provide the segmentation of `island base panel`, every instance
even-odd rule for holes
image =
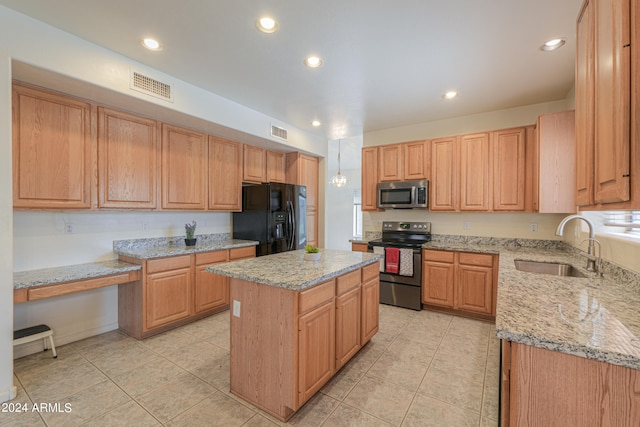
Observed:
[[[233,278],[230,281],[231,318],[230,325],[230,384],[231,392],[283,421],[288,420],[298,408],[294,385],[297,384],[298,338],[296,321],[297,307],[297,293],[292,291]],[[239,303],[240,307],[233,307]]]

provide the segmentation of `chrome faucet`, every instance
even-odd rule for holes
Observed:
[[[576,214],[570,215],[562,219],[556,230],[556,236],[563,236],[565,224],[574,219],[580,219],[584,220],[587,224],[589,229],[589,238],[585,240],[589,241],[588,245],[588,249],[586,254],[582,253],[581,255],[587,257],[587,265],[586,269],[589,271],[597,272],[598,268],[596,263],[595,248],[594,246],[595,238],[594,224],[587,218],[581,215]]]

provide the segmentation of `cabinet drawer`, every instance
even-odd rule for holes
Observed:
[[[378,276],[379,276],[380,265],[379,262],[374,262],[374,263],[366,266],[362,268],[362,283],[363,283],[369,280]]]
[[[221,250],[220,251],[216,251],[196,254],[196,265],[210,264],[228,261],[228,250]]]
[[[190,267],[191,261],[191,255],[184,255],[180,256],[170,257],[157,259],[147,260],[147,273],[152,273],[176,269],[181,268]]]
[[[469,253],[465,252],[461,252],[459,255],[459,264],[472,265],[492,267],[493,265],[493,255],[489,254]]]
[[[255,257],[255,246],[250,246],[246,247],[234,248],[230,249],[230,254],[229,259],[232,260],[240,259],[245,258]]]
[[[361,273],[360,269],[339,276],[336,280],[337,283],[336,288],[336,295],[340,295],[349,290],[357,286],[361,283]]]
[[[335,280],[332,280],[316,285],[299,293],[299,313],[303,313],[331,299],[335,296]]]
[[[423,252],[423,261],[433,261],[450,263],[454,263],[454,252],[448,251],[444,251],[424,249]]]

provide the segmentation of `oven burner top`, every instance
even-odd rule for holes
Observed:
[[[431,240],[430,235],[426,238],[421,240],[414,240],[410,241],[404,240],[392,240],[376,239],[368,242],[370,246],[396,247],[409,248],[421,248],[422,244],[423,244]]]
[[[370,241],[369,247],[375,246],[409,248],[418,249],[425,243],[431,241],[431,223],[427,222],[391,222],[384,221],[382,229],[382,238]]]

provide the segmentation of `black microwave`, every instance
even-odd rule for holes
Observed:
[[[422,180],[421,181],[391,182],[377,183],[377,207],[384,209],[428,209],[428,180]]]

